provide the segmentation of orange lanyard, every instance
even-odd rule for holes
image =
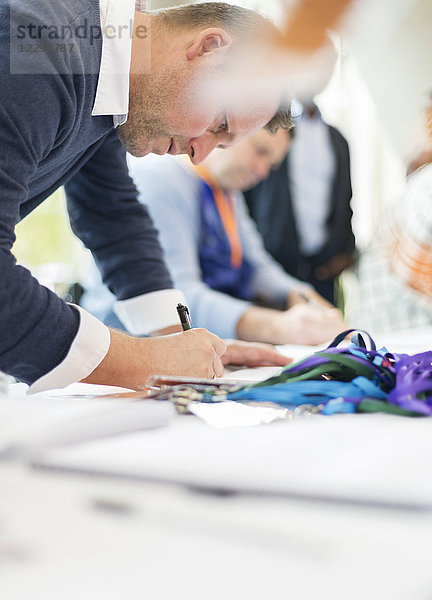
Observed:
[[[241,266],[243,258],[242,255],[242,247],[237,224],[237,220],[232,200],[224,191],[208,170],[201,165],[199,166],[194,166],[194,169],[201,179],[211,188],[219,215],[229,242],[231,250],[231,266],[237,268]]]

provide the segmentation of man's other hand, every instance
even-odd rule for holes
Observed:
[[[235,365],[251,367],[264,366],[284,366],[292,362],[292,358],[285,356],[276,350],[274,346],[264,343],[258,343],[246,342],[238,340],[225,340],[227,345],[225,353],[221,357],[223,365]]]

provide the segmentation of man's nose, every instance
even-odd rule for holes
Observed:
[[[196,165],[200,164],[210,153],[213,149],[217,146],[218,142],[215,135],[211,133],[207,133],[195,138],[190,141],[190,157],[193,164]]]

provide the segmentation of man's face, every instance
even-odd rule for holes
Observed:
[[[244,191],[253,187],[268,176],[271,170],[279,166],[288,151],[290,140],[290,134],[284,130],[280,130],[274,135],[264,129],[260,129],[253,135],[243,140],[238,144],[224,152],[216,150],[209,156],[205,163],[213,175],[226,190],[237,191]]]
[[[220,69],[212,67],[185,63],[166,68],[143,76],[131,76],[131,82],[129,116],[127,122],[119,128],[119,136],[128,151],[135,156],[143,156],[151,152],[158,154],[189,154],[194,165],[202,162],[215,147],[229,147],[262,127],[269,122],[277,110],[280,98],[278,94],[273,92],[261,98],[256,98],[251,101],[250,94],[230,93],[229,82],[220,78]]]

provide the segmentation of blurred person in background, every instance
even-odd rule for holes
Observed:
[[[302,107],[300,118],[294,118],[296,134],[287,156],[279,167],[263,181],[245,194],[246,201],[268,251],[290,275],[309,283],[325,298],[331,303],[335,303],[335,280],[344,269],[351,264],[355,256],[355,240],[351,224],[352,214],[350,203],[352,195],[350,171],[350,157],[348,143],[339,131],[324,121],[316,104],[312,102]]]
[[[345,328],[341,315],[310,286],[285,273],[278,263],[266,252],[252,219],[248,215],[242,192],[269,175],[270,171],[281,163],[289,146],[291,133],[281,130],[274,135],[263,129],[225,151],[214,150],[198,168],[186,160],[167,157],[130,161],[131,171],[140,192],[140,199],[149,209],[159,233],[166,260],[176,286],[183,291],[191,311],[194,325],[207,328],[223,338],[238,338],[242,340],[275,343],[317,344],[326,341]],[[94,290],[91,295],[99,298],[99,290]],[[285,310],[276,310],[275,305]]]
[[[408,166],[406,183],[401,197],[390,207],[386,210],[370,245],[360,256],[358,267],[358,287],[352,321],[358,326],[374,332],[383,332],[432,325],[432,96],[425,110],[425,136],[418,155]]]

